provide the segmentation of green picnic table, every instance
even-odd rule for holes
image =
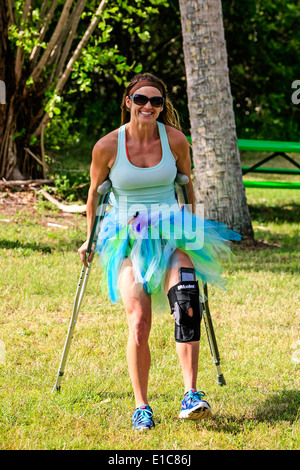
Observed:
[[[268,152],[270,155],[251,166],[242,166],[242,174],[244,175],[250,173],[273,174],[296,175],[300,175],[300,164],[295,161],[288,153],[293,153],[300,154],[300,142],[271,141],[267,140],[238,139],[238,147],[240,151]],[[252,188],[269,188],[292,189],[300,189],[300,182],[294,182],[252,181],[244,180],[244,186]],[[278,156],[281,156],[295,166],[295,168],[284,168],[262,167],[263,164]],[[191,143],[191,137],[187,136],[189,143]]]
[[[253,173],[272,174],[300,175],[300,165],[291,157],[287,153],[300,153],[300,142],[293,142],[256,140],[238,139],[238,147],[240,151],[244,151],[267,152],[271,153],[270,155],[252,166],[242,166],[242,171],[243,175],[253,172]],[[292,189],[300,189],[300,182],[292,182],[254,181],[248,181],[244,180],[244,186],[252,188],[269,188]],[[293,164],[296,168],[274,168],[262,167],[263,164],[278,156],[281,156]]]

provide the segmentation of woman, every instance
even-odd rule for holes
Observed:
[[[127,354],[128,367],[134,391],[136,408],[133,415],[132,424],[134,429],[150,429],[154,427],[153,412],[148,403],[147,390],[151,357],[148,342],[151,325],[151,301],[164,292],[168,293],[169,302],[175,319],[175,332],[176,348],[182,368],[185,392],[179,417],[190,419],[208,418],[211,414],[210,406],[202,397],[206,394],[197,391],[196,383],[197,379],[201,316],[196,276],[207,282],[222,285],[221,269],[216,259],[216,252],[229,255],[230,251],[226,243],[228,239],[241,239],[239,235],[226,229],[224,225],[204,220],[201,240],[196,236],[196,242],[190,242],[184,226],[199,220],[185,209],[180,210],[175,196],[174,183],[177,172],[187,175],[190,182],[185,186],[193,213],[195,208],[193,186],[191,180],[191,166],[188,141],[181,131],[177,115],[167,95],[167,90],[163,81],[150,74],[138,74],[131,80],[124,93],[122,104],[122,122],[120,127],[99,140],[93,149],[91,169],[91,182],[87,204],[87,240],[90,233],[98,199],[97,188],[108,176],[112,183],[113,209],[104,217],[96,248],[101,259],[111,301],[122,299],[128,319],[129,331]],[[78,249],[82,262],[86,264],[87,241]],[[179,288],[188,298],[187,303],[181,302]],[[193,283],[184,281],[183,275],[191,275]],[[188,268],[190,272],[182,274],[179,268]]]

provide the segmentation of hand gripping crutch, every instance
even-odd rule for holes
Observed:
[[[219,386],[226,385],[225,378],[221,371],[220,362],[220,357],[216,339],[213,325],[210,313],[208,301],[208,292],[207,283],[203,283],[204,296],[205,298],[203,312],[204,321],[209,343],[211,354],[213,358],[217,371],[217,382]],[[188,204],[189,202],[185,186],[189,181],[189,176],[178,173],[177,174],[175,181],[182,193],[184,203]]]
[[[93,259],[93,257],[90,262],[88,260],[97,237],[97,233],[99,225],[105,214],[111,188],[111,181],[107,179],[99,186],[97,190],[99,197],[98,205],[91,232],[86,253],[87,267],[83,265],[80,275],[75,296],[71,318],[68,331],[62,356],[55,385],[52,391],[60,391],[61,386],[60,385],[64,371],[66,362],[74,332],[75,327],[80,307],[86,287]]]

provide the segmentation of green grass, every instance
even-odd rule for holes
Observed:
[[[61,393],[52,393],[67,331],[80,269],[77,249],[85,237],[85,218],[81,216],[64,217],[41,201],[32,208],[24,206],[15,213],[0,214],[1,279],[0,284],[0,360],[0,449],[63,449],[156,450],[259,449],[284,450],[299,449],[300,440],[299,433],[299,363],[295,362],[300,345],[299,304],[299,221],[300,191],[248,189],[247,196],[258,246],[254,248],[233,245],[234,256],[231,264],[225,266],[225,276],[229,281],[227,292],[210,288],[210,306],[220,351],[222,368],[227,384],[224,388],[217,385],[215,367],[211,357],[204,326],[202,332],[198,388],[204,390],[213,410],[213,419],[203,422],[183,422],[177,419],[183,392],[182,378],[173,338],[173,320],[168,310],[164,313],[154,312],[151,340],[152,362],[149,387],[149,398],[155,414],[156,428],[146,435],[131,431],[131,419],[134,403],[126,362],[127,322],[121,305],[112,305],[100,291],[99,272],[95,262],[80,313],[63,380]],[[61,228],[48,223],[58,223]]]

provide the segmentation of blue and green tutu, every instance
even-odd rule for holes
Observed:
[[[124,217],[120,217],[120,211],[115,207],[107,213],[102,221],[95,249],[98,254],[102,272],[102,283],[107,287],[110,300],[117,303],[121,298],[118,283],[118,276],[125,257],[131,260],[135,282],[142,284],[146,292],[159,302],[166,296],[164,289],[164,281],[172,256],[176,250],[181,250],[189,256],[194,266],[196,274],[198,280],[225,289],[226,281],[222,276],[223,270],[221,265],[222,259],[230,259],[231,255],[230,242],[241,240],[241,235],[231,230],[224,224],[205,219],[189,212],[185,205],[180,209],[178,205],[178,210],[165,214],[159,211],[142,212],[131,218],[130,223]]]

